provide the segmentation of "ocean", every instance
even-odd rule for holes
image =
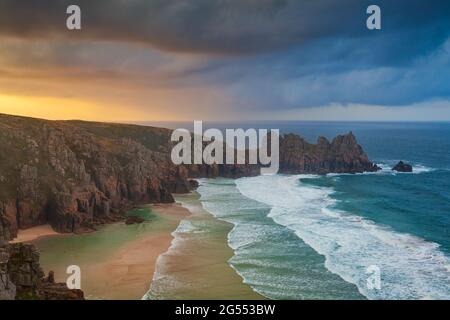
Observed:
[[[203,179],[198,190],[202,206],[216,218],[232,225],[228,234],[228,245],[233,251],[229,264],[256,293],[271,299],[450,299],[450,123],[366,123],[344,122],[282,122],[260,123],[209,124],[205,127],[232,128],[279,128],[282,133],[295,132],[313,143],[320,134],[330,139],[339,134],[352,131],[372,161],[384,168],[378,173],[348,175],[344,174],[314,175],[276,175],[236,179]],[[413,165],[414,173],[394,173],[389,169],[401,159]],[[380,286],[374,288],[367,284],[374,266],[378,271]]]

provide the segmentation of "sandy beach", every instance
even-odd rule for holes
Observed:
[[[122,300],[157,299],[262,299],[263,297],[254,292],[233,269],[228,262],[234,253],[227,244],[227,235],[231,229],[232,225],[216,219],[201,208],[197,193],[176,198],[182,203],[149,205],[131,210],[128,214],[145,217],[146,221],[141,224],[127,225],[123,222],[102,226],[98,231],[86,234],[58,236],[47,226],[21,233],[19,240],[31,239],[41,253],[41,265],[46,273],[51,270],[55,272],[55,279],[60,282],[65,282],[67,277],[66,270],[69,265],[78,265],[81,270],[81,285],[87,299]],[[185,226],[198,228],[189,233],[174,232],[181,223]],[[173,286],[169,279],[176,279],[177,286]]]
[[[10,241],[12,243],[30,242],[44,237],[57,236],[58,236],[62,235],[53,230],[53,229],[49,224],[45,225],[38,226],[23,230],[19,230],[18,235],[14,240]]]
[[[30,241],[36,245],[41,252],[41,263],[46,273],[50,270],[55,271],[57,281],[65,282],[67,266],[74,264],[80,266],[82,274],[82,289],[88,299],[117,299],[132,300],[141,299],[149,289],[158,256],[168,250],[173,239],[171,235],[178,225],[180,220],[190,214],[188,210],[177,204],[150,205],[136,210],[150,212],[152,217],[149,221],[134,225],[126,225],[122,222],[102,227],[99,231],[87,234],[56,237],[45,226],[32,232],[21,232],[20,241]]]
[[[173,238],[169,232],[155,232],[139,239],[128,243],[121,248],[106,261],[97,265],[91,266],[91,273],[97,278],[95,290],[103,297],[110,299],[124,299],[129,300],[141,299],[149,289],[155,269],[157,258],[169,248]],[[176,204],[171,205],[152,205],[151,208],[156,214],[169,217],[177,221],[190,214],[188,210]]]
[[[229,264],[229,260],[233,255],[233,250],[228,246],[227,237],[232,228],[231,224],[217,219],[204,209],[199,199],[199,195],[195,192],[187,195],[177,195],[176,200],[189,210],[191,214],[187,219],[183,219],[182,224],[178,230],[174,233],[175,239],[167,252],[159,257],[157,268],[147,299],[209,299],[216,300],[231,299],[244,300],[265,299],[250,288]]]

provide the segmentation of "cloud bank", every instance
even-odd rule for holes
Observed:
[[[157,94],[160,107],[172,105],[171,112],[184,112],[187,107],[192,114],[212,111],[221,116],[238,117],[239,113],[275,112],[332,105],[373,105],[393,108],[433,101],[450,100],[450,2],[443,0],[428,2],[419,0],[401,1],[376,1],[382,11],[382,31],[370,31],[365,27],[366,9],[374,1],[356,0],[317,0],[313,1],[287,0],[127,0],[70,0],[0,0],[0,85],[11,94],[49,95],[58,93],[68,97],[99,99],[104,103],[116,99],[108,96],[108,88],[115,87],[121,90],[122,101],[142,109],[148,108],[148,101]],[[82,31],[69,32],[65,27],[65,8],[70,4],[78,4],[82,10]],[[61,82],[68,84],[71,89],[59,88]],[[186,106],[178,106],[183,100]]]

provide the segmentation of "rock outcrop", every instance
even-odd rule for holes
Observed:
[[[39,264],[39,254],[33,245],[17,244],[12,244],[7,246],[7,249],[9,257],[7,265],[7,271],[10,279],[16,288],[16,297],[21,298],[33,298],[42,278],[45,276]]]
[[[143,223],[145,220],[144,218],[137,216],[128,216],[125,221],[125,223],[126,225],[139,224]]]
[[[0,245],[0,300],[28,299],[57,300],[76,300],[85,299],[82,290],[71,290],[67,288],[66,284],[49,281],[52,277],[44,278],[44,274],[39,264],[39,254],[33,245],[25,244],[8,244],[4,243]]]
[[[199,182],[197,180],[191,179],[189,181],[190,187],[194,190],[196,190],[199,186]]]
[[[356,140],[355,137],[352,132],[346,135],[339,135],[330,142],[322,136],[318,138],[317,144],[311,144],[299,136],[294,134],[288,134],[280,137],[280,173],[300,174],[309,173],[316,174],[339,173],[350,173],[373,172],[381,169],[369,161],[368,157]]]
[[[41,281],[36,291],[37,297],[42,300],[84,300],[84,294],[82,290],[76,289],[68,289],[66,283],[55,283],[53,273],[54,272],[50,271],[49,276]]]
[[[404,161],[399,161],[392,169],[392,171],[403,172],[409,172],[407,173],[413,172],[413,168],[412,165],[402,162]]]
[[[0,114],[0,239],[10,240],[17,236],[17,230],[48,223],[58,232],[82,232],[94,229],[96,225],[125,218],[123,213],[132,206],[147,203],[173,203],[173,193],[185,193],[199,186],[190,179],[222,177],[234,178],[259,175],[260,169],[259,165],[173,165],[170,156],[173,143],[169,140],[173,130],[143,126],[76,121],[50,121]],[[332,142],[320,137],[317,144],[310,144],[297,135],[290,134],[280,137],[280,173],[314,173],[345,172],[352,173],[378,170],[357,143],[353,133],[334,138]]]
[[[8,248],[5,242],[0,241],[0,300],[14,300],[16,296],[16,288],[15,284],[11,281],[10,276],[8,271],[8,267],[9,257],[10,257]]]

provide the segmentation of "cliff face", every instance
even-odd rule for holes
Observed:
[[[84,299],[84,293],[80,290],[71,290],[67,288],[66,284],[60,283],[54,283],[53,279],[44,278],[44,274],[39,264],[39,254],[33,245],[0,243],[0,300],[29,299],[60,300],[79,300]]]
[[[79,232],[96,224],[114,219],[118,214],[129,206],[138,203],[165,202],[174,202],[171,192],[187,190],[186,171],[171,165],[167,156],[167,152],[158,150],[158,146],[168,145],[168,141],[158,141],[168,137],[169,130],[150,128],[141,132],[133,132],[134,126],[106,125],[93,123],[84,125],[76,122],[55,122],[8,116],[0,116],[0,238],[8,239],[15,238],[18,228],[27,228],[48,222],[58,232]],[[142,134],[144,140],[151,136],[153,145],[144,141],[139,142],[132,139],[132,134]],[[129,131],[127,136],[121,131]]]
[[[16,288],[15,284],[11,281],[10,276],[8,271],[9,253],[8,248],[7,250],[6,244],[2,243],[0,239],[0,300],[11,300],[15,299],[16,293]]]
[[[0,115],[0,239],[10,240],[16,236],[18,230],[49,222],[55,230],[61,232],[79,232],[92,228],[97,224],[115,220],[130,206],[142,203],[173,202],[172,193],[185,193],[195,186],[188,178],[213,177],[221,176],[233,178],[260,174],[257,165],[204,165],[174,166],[170,159],[172,144],[170,140],[171,130],[141,126],[75,121],[50,121],[4,115]],[[293,173],[359,172],[376,170],[356,141],[352,133],[335,138],[331,143],[320,137],[317,145],[309,144],[297,135],[287,135],[280,138],[280,172]]]
[[[362,147],[358,144],[352,132],[346,135],[339,135],[330,142],[322,136],[318,139],[317,144],[311,144],[299,136],[294,134],[288,134],[281,137],[280,142],[280,172],[285,173],[299,174],[308,173],[316,174],[337,173],[352,173],[371,172],[379,170],[377,166],[370,162]]]

